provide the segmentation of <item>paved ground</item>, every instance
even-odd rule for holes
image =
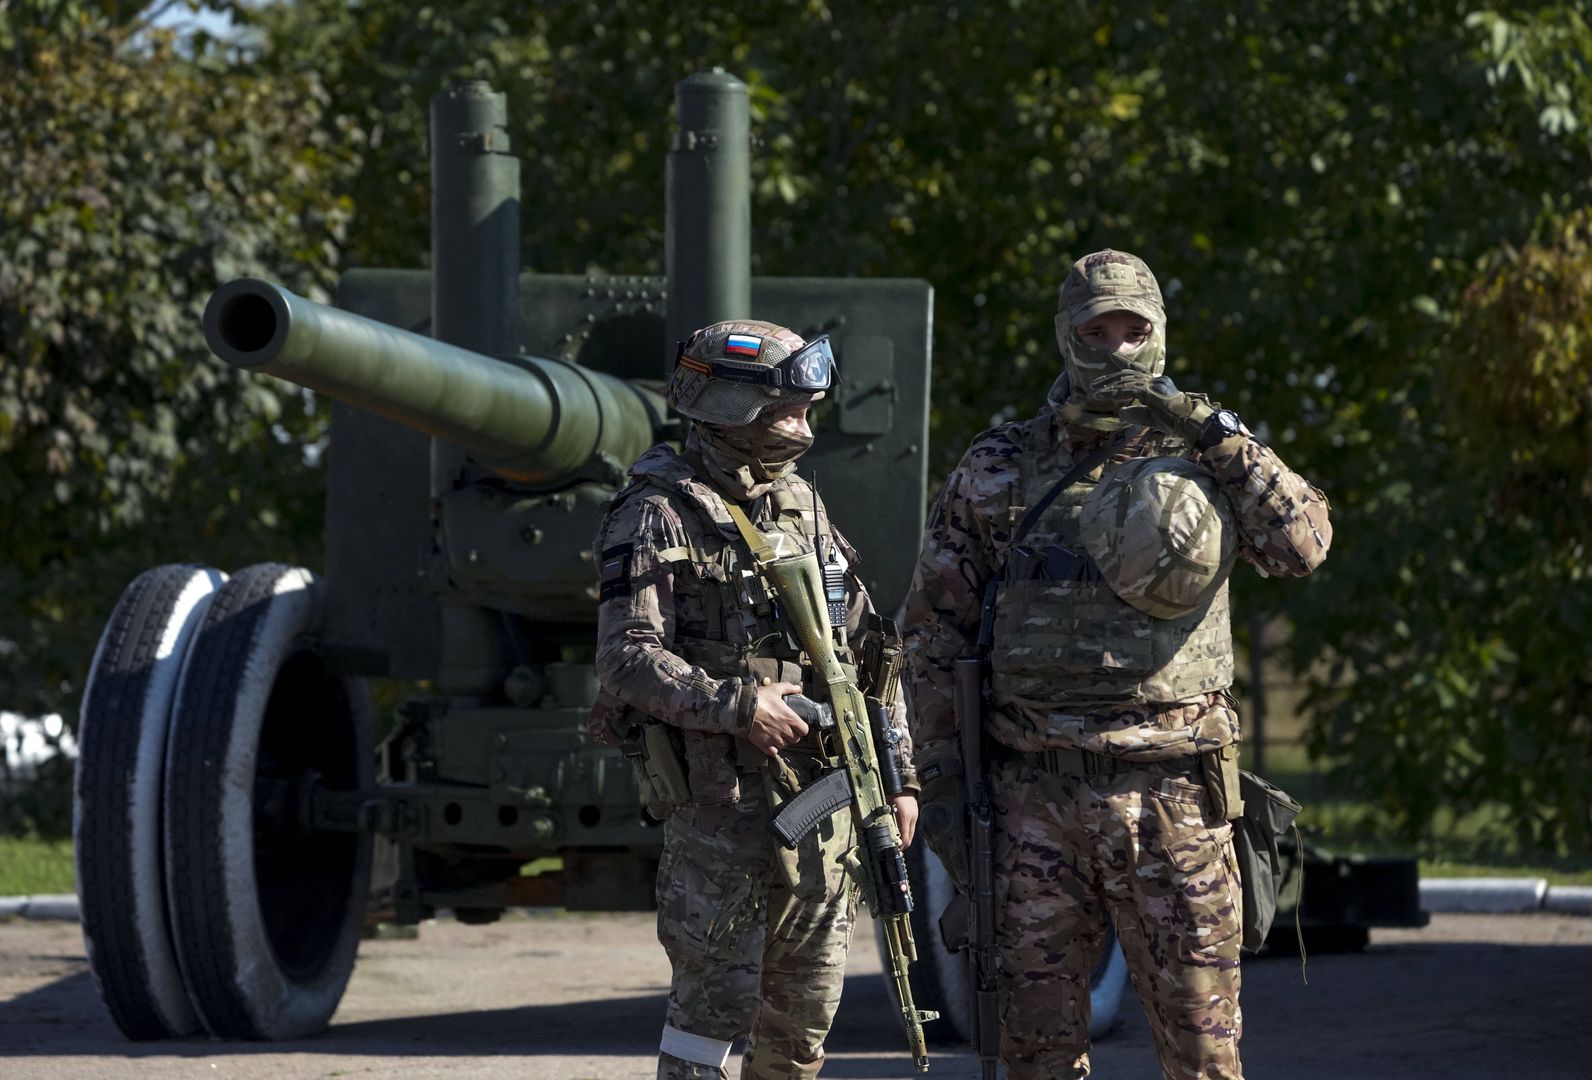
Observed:
[[[261,1078],[381,1077],[504,1080],[615,1080],[650,1077],[667,971],[648,916],[519,917],[488,927],[466,927],[445,921],[426,925],[418,941],[366,942],[351,986],[329,1034],[302,1043],[269,1045],[187,1041],[131,1045],[120,1037],[99,1006],[75,924],[0,922],[0,1077],[12,1080],[47,1078]],[[1250,961],[1245,973],[1246,1065],[1250,1076],[1278,1080],[1387,1080],[1431,1077],[1510,1080],[1587,1076],[1587,985],[1592,979],[1592,918],[1538,914],[1506,916],[1439,915],[1426,930],[1377,932],[1366,954],[1313,958],[1304,985],[1297,964],[1280,958]],[[825,1077],[860,1079],[910,1076],[871,949],[857,949]],[[1153,1078],[1158,1074],[1141,1015],[1125,1002],[1123,1024],[1095,1049],[1095,1076]],[[966,1054],[936,1054],[931,1076],[972,1080],[978,1067]]]

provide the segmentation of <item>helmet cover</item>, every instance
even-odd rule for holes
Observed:
[[[1220,592],[1234,564],[1237,536],[1235,517],[1226,496],[1209,473],[1187,458],[1166,456],[1137,459],[1111,468],[1082,506],[1080,525],[1084,545],[1113,592],[1131,606],[1156,618],[1176,619],[1204,606]]]
[[[683,344],[666,389],[667,403],[683,416],[708,424],[734,428],[752,422],[763,409],[778,402],[812,398],[813,393],[713,377],[706,364],[723,364],[750,369],[771,369],[807,344],[804,339],[793,331],[772,323],[756,320],[731,320],[716,323],[692,333]]]

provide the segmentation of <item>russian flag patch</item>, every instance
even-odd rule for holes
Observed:
[[[762,341],[759,337],[746,335],[732,334],[727,337],[725,345],[725,352],[729,355],[739,355],[755,357],[760,353]]]

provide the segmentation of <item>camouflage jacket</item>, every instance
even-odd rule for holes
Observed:
[[[991,429],[978,436],[948,479],[931,510],[926,539],[909,594],[904,629],[907,674],[913,711],[912,730],[920,755],[956,736],[952,661],[970,652],[977,636],[983,585],[1004,561],[1020,487],[1022,447],[1036,440],[1057,450],[1056,479],[1074,461],[1100,446],[1114,434],[1069,424],[1048,408],[1032,419]],[[1246,431],[1201,453],[1189,450],[1186,455],[1209,470],[1229,497],[1239,528],[1238,554],[1264,575],[1297,576],[1308,574],[1325,558],[1332,536],[1326,497]],[[1238,718],[1230,695],[1221,692],[1171,705],[1131,705],[1079,715],[1045,714],[1012,717],[1009,723],[990,722],[991,731],[1004,741],[1024,751],[1067,746],[1152,760],[1205,751],[1238,741]],[[1167,438],[1142,428],[1130,436],[1113,462],[1156,454]]]
[[[603,688],[633,709],[684,730],[687,766],[693,793],[699,803],[730,802],[735,770],[758,758],[744,738],[756,706],[755,679],[782,679],[813,688],[811,672],[794,657],[778,660],[769,646],[768,596],[717,489],[706,483],[666,444],[649,449],[631,468],[632,482],[614,497],[599,526],[594,546],[601,577],[596,665]],[[845,564],[846,617],[842,663],[858,654],[872,604],[856,572],[857,553],[831,523],[808,482],[793,474],[742,506],[753,525],[765,532],[781,531],[811,549],[815,535],[822,538],[821,559],[837,558]],[[890,710],[906,780],[916,787],[903,701],[899,693]]]

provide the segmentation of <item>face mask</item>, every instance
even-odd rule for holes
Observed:
[[[724,460],[746,467],[754,478],[761,481],[771,481],[783,478],[794,470],[796,461],[813,445],[814,438],[775,431],[768,421],[755,421],[748,424],[732,427],[697,424],[704,449]]]
[[[1112,354],[1092,347],[1082,341],[1065,315],[1057,315],[1056,320],[1057,339],[1064,362],[1064,374],[1068,387],[1067,401],[1077,407],[1091,411],[1115,413],[1117,405],[1094,402],[1088,396],[1088,386],[1101,377],[1124,370],[1137,370],[1153,378],[1165,370],[1165,323],[1152,322],[1150,336],[1138,346],[1125,346]]]

